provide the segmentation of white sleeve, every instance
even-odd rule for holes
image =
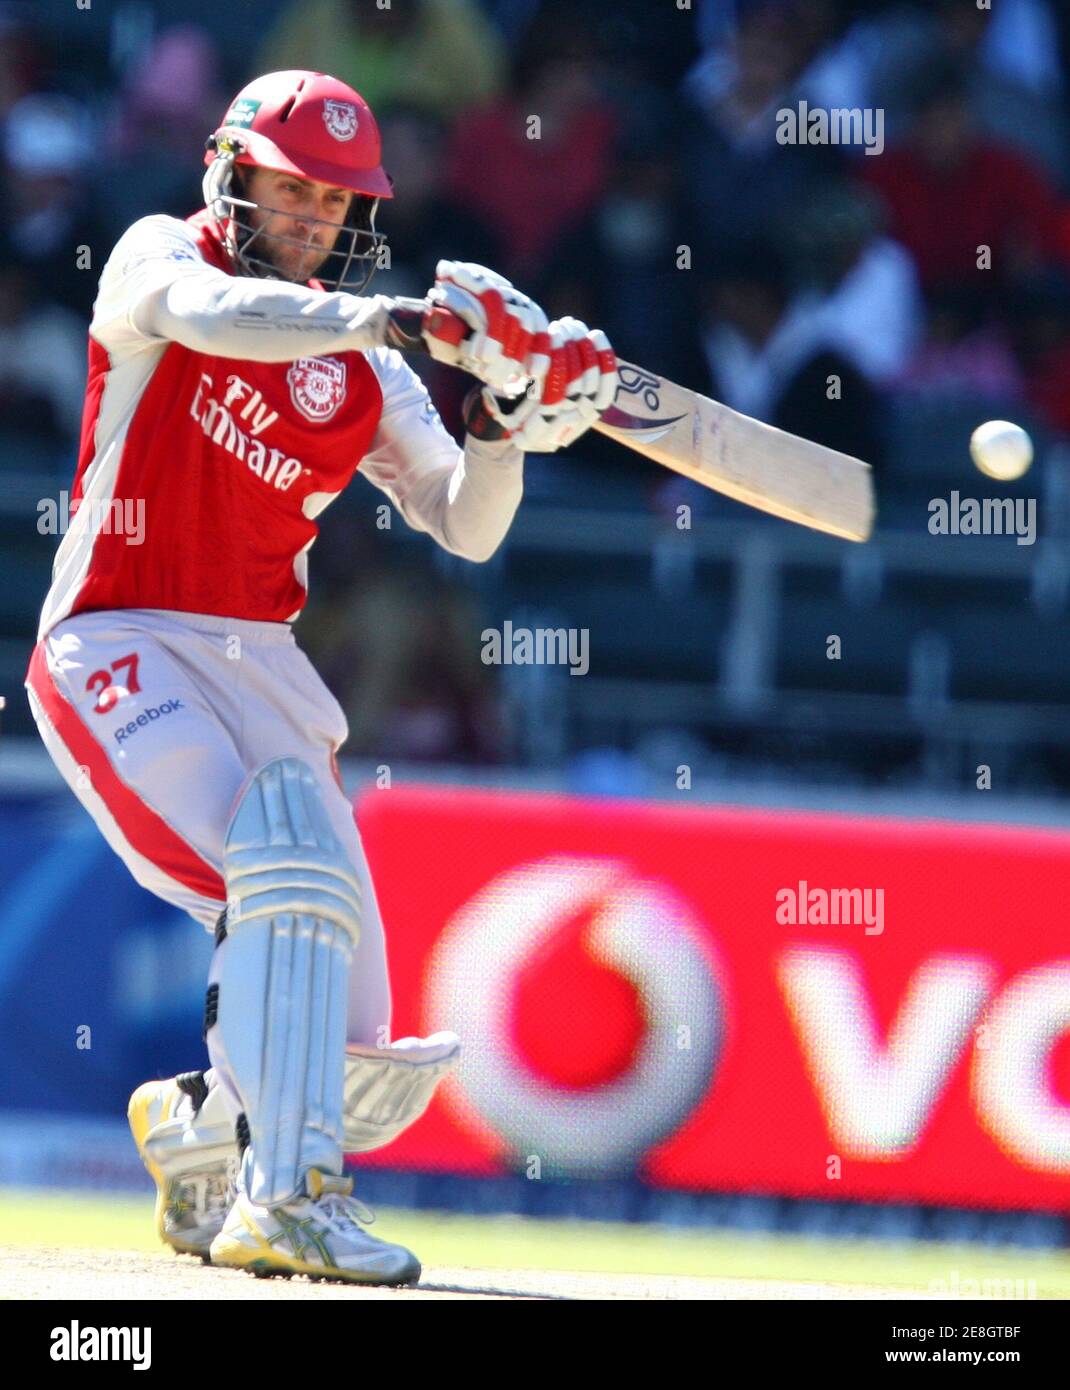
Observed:
[[[232,276],[206,263],[191,228],[177,219],[157,214],[137,221],[120,237],[102,273],[89,334],[113,354],[129,353],[170,340],[202,353],[260,362],[287,362],[299,357],[373,348],[383,343],[390,304],[383,296],[360,297],[342,292],[326,292],[282,281]]]
[[[477,563],[489,559],[507,534],[523,493],[523,453],[506,440],[489,444],[468,437],[463,451],[444,427],[424,384],[398,351],[383,348],[366,354],[383,390],[383,410],[377,432],[358,472],[384,492],[412,528],[429,533],[447,550]]]

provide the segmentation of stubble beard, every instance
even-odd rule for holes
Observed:
[[[315,277],[326,262],[330,253],[329,249],[309,245],[307,250],[297,248],[286,242],[279,242],[276,236],[265,230],[258,233],[254,245],[254,254],[271,266],[283,280],[302,284]]]

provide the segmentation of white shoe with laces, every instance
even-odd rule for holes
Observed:
[[[226,1215],[237,1196],[238,1153],[232,1125],[223,1106],[221,1089],[210,1093],[206,1072],[192,1072],[143,1084],[131,1095],[127,1117],[139,1154],[156,1185],[155,1222],[158,1238],[178,1253],[199,1256],[207,1262],[210,1243],[223,1227]]]
[[[311,1169],[306,1176],[306,1194],[280,1207],[269,1208],[253,1203],[240,1189],[220,1232],[211,1243],[210,1257],[212,1265],[246,1269],[259,1276],[304,1274],[314,1278],[369,1284],[401,1285],[417,1282],[421,1273],[420,1261],[406,1248],[375,1238],[361,1228],[376,1219],[368,1207],[352,1195],[352,1180]]]

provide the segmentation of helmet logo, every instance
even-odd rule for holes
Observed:
[[[256,115],[262,103],[258,100],[253,100],[246,98],[238,98],[225,118],[222,125],[227,126],[247,128],[251,126]]]
[[[346,397],[346,365],[332,357],[298,358],[289,369],[287,377],[293,404],[306,418],[315,423],[321,423],[332,417]]]
[[[354,137],[358,128],[357,108],[352,103],[329,99],[324,99],[323,118],[330,136],[340,141],[348,141]]]

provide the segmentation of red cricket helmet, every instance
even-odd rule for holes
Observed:
[[[204,196],[236,262],[251,275],[280,277],[281,271],[268,259],[253,253],[273,241],[307,246],[296,239],[265,234],[240,216],[240,210],[263,207],[245,198],[240,174],[235,177],[242,166],[288,172],[309,180],[349,189],[355,195],[336,241],[316,277],[327,288],[363,291],[379,263],[386,236],[375,230],[374,219],[380,197],[392,197],[392,182],[381,166],[381,142],[377,125],[369,106],[357,92],[338,79],[320,72],[292,70],[263,75],[244,87],[233,100],[220,126],[206,142]],[[336,224],[305,218],[309,222],[336,230]],[[329,262],[338,273],[323,274]]]

